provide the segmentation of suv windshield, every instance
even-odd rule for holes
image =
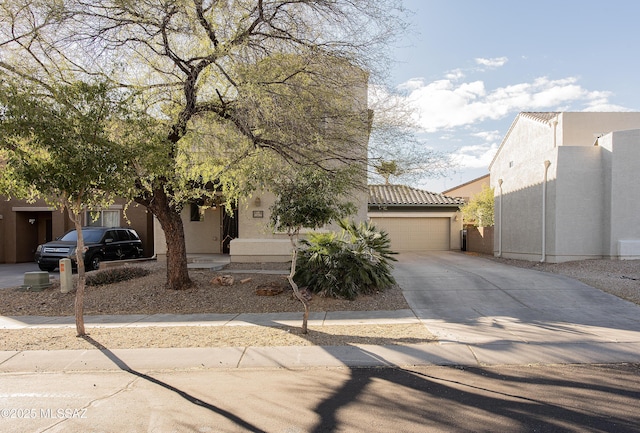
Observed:
[[[85,243],[89,243],[100,242],[102,235],[102,231],[96,230],[83,230],[83,238]],[[64,241],[77,242],[77,234],[76,230],[73,230],[64,235],[60,240]]]

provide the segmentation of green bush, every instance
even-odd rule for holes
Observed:
[[[119,267],[96,271],[96,272],[87,273],[86,278],[86,286],[96,286],[112,284],[145,276],[150,274],[150,270],[139,267],[130,267]]]
[[[299,286],[306,286],[313,292],[325,296],[354,300],[359,294],[369,294],[388,288],[396,283],[392,275],[392,264],[394,252],[390,250],[390,240],[387,233],[367,223],[358,224],[341,222],[342,233],[319,233],[310,235],[309,239],[302,240],[297,262],[294,279]]]

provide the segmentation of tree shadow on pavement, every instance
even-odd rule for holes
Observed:
[[[209,410],[224,417],[233,422],[244,430],[251,432],[263,432],[265,431],[253,425],[249,422],[241,418],[234,414],[209,403],[203,401],[186,392],[179,389],[167,383],[146,374],[137,371],[131,368],[121,359],[105,346],[92,338],[88,334],[81,337],[99,350],[120,369],[133,375],[157,385],[175,393],[189,402],[195,405]]]
[[[312,432],[316,433],[339,430],[346,420],[342,411],[355,404],[367,403],[374,416],[391,416],[397,421],[399,430],[403,424],[425,431],[601,431],[636,432],[640,421],[640,387],[640,371],[637,365],[621,364],[594,366],[512,366],[488,367],[435,366],[404,368],[398,366],[382,368],[351,368],[348,380],[316,406],[315,411],[320,418]],[[360,348],[361,352],[379,360],[380,356]],[[395,390],[389,395],[374,391],[387,388]],[[574,374],[564,375],[570,368]]]
[[[437,358],[432,366],[406,367],[395,364],[384,355],[367,350],[360,337],[355,336],[342,346],[326,346],[321,349],[337,359],[343,359],[345,346],[348,350],[347,359],[358,361],[353,365],[370,365],[376,368],[346,366],[345,379],[332,389],[320,388],[310,393],[305,389],[293,391],[299,399],[320,397],[307,403],[318,419],[305,432],[349,431],[354,427],[358,431],[494,431],[599,431],[636,432],[640,421],[640,368],[634,364],[604,365],[539,365],[484,367],[465,367],[454,365],[450,360]],[[206,402],[165,382],[133,369],[109,349],[88,335],[85,340],[98,349],[121,370],[175,393],[192,404],[206,409],[233,422],[241,431],[260,432],[265,430],[229,411]],[[389,353],[397,351],[418,359],[425,354],[415,345],[394,346],[392,338],[384,348]],[[353,426],[354,418],[349,416],[355,411],[365,415],[362,425]],[[322,331],[311,329],[311,334],[322,334]]]

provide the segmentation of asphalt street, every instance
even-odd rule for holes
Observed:
[[[610,366],[576,365],[473,367],[343,368],[320,369],[201,370],[142,372],[137,371],[2,375],[0,383],[0,430],[6,433],[43,432],[276,432],[284,433],[319,432],[637,432],[640,425],[640,377],[637,366],[623,364]]]

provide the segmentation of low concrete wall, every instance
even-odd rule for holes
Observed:
[[[138,259],[130,259],[122,260],[108,261],[104,261],[100,262],[99,269],[100,270],[115,268],[143,262],[154,261],[158,260],[155,258],[140,258]],[[166,260],[166,255],[164,255],[162,259]]]
[[[618,240],[618,256],[620,260],[635,260],[640,259],[640,240],[632,239],[628,240]]]
[[[466,226],[467,234],[466,251],[475,252],[493,255],[494,226],[486,227],[482,227]]]
[[[235,238],[230,243],[230,262],[241,263],[281,262],[286,262],[291,261],[292,255],[292,247],[291,242],[287,239],[253,239]]]

